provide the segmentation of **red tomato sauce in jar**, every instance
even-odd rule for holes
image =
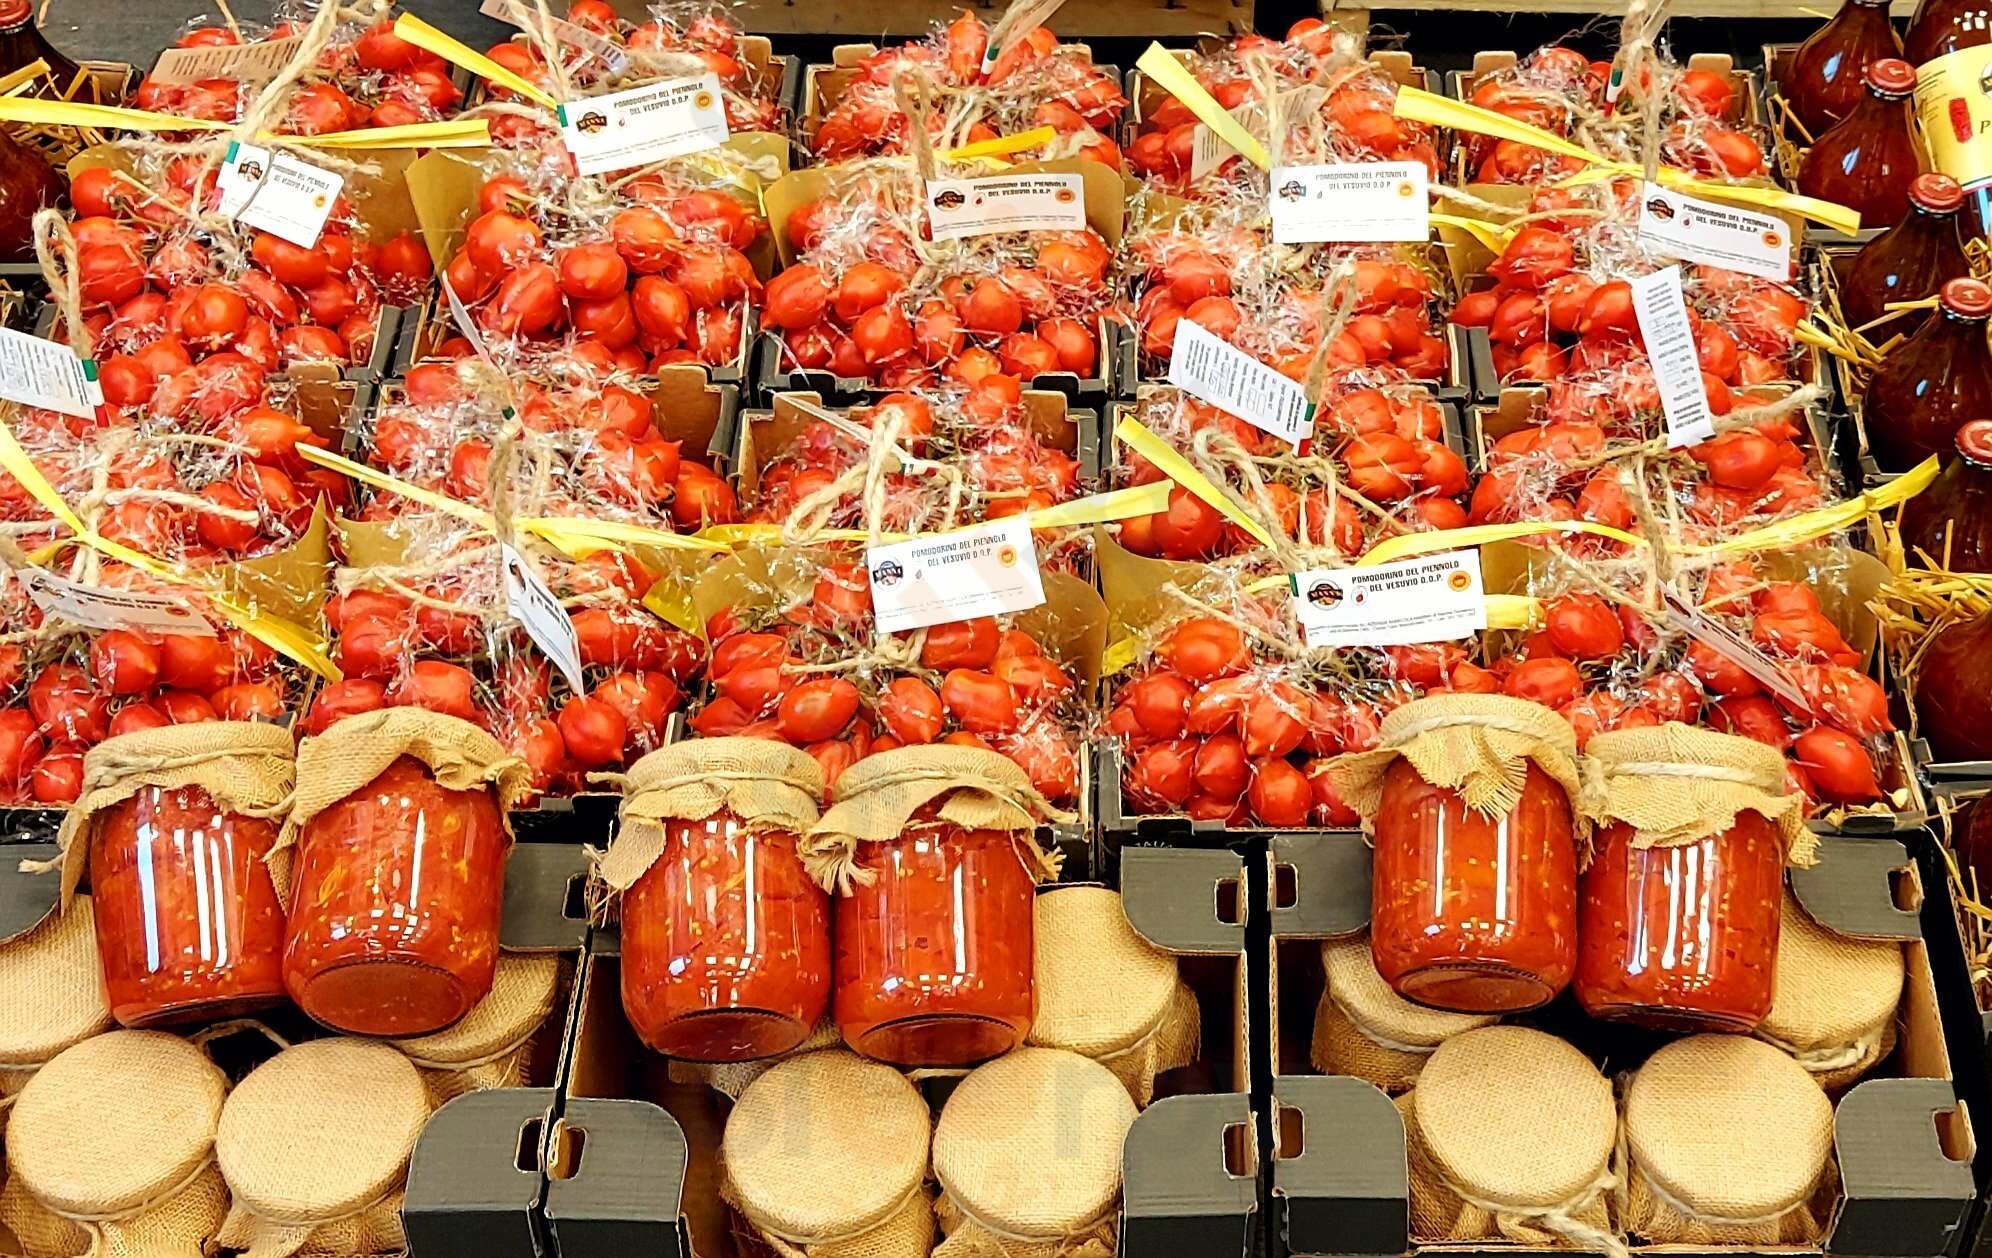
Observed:
[[[1593,1017],[1626,1020],[1676,1031],[1750,1031],[1768,1013],[1772,998],[1786,855],[1778,825],[1755,812],[1743,811],[1729,830],[1687,844],[1634,848],[1632,826],[1617,822],[1598,833],[1593,861],[1580,879],[1580,952],[1574,990],[1585,1011]]]
[[[1005,831],[961,829],[916,821],[899,839],[860,845],[857,864],[872,875],[835,903],[835,1017],[845,1041],[860,1054],[893,1064],[911,1067],[967,1065],[1000,1055],[1023,1043],[1034,1015],[1034,879],[1018,852],[1019,838]]]
[[[1570,981],[1577,957],[1576,851],[1572,807],[1563,786],[1530,761],[1520,800],[1505,815],[1491,816],[1468,807],[1459,792],[1427,783],[1408,760],[1398,759],[1388,767],[1374,829],[1371,947],[1379,973],[1404,998],[1435,1008],[1474,1013],[1517,1012],[1545,1005]]]
[[[265,858],[277,836],[272,822],[223,812],[208,792],[193,786],[170,789],[148,785],[92,818],[89,861],[98,951],[113,1016],[125,1027],[145,1027],[239,1015],[281,1003],[284,919]]]
[[[497,801],[490,790],[458,791],[440,786],[418,759],[401,755],[370,783],[306,822],[298,840],[283,976],[294,1003],[322,1024],[354,1034],[403,1037],[438,1031],[461,1018],[489,991],[496,964],[505,861],[511,843]]]
[[[831,963],[828,894],[808,876],[790,834],[766,830],[750,834],[732,814],[723,811],[701,820],[667,819],[663,853],[623,896],[621,918],[621,987],[625,1011],[638,1036],[656,1052],[693,1061],[720,1062],[752,1060],[790,1051],[806,1039],[829,1005]]]

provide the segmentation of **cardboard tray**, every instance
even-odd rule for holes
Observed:
[[[1273,1122],[1275,1129],[1269,1221],[1275,1255],[1440,1253],[1507,1256],[1545,1252],[1499,1241],[1422,1246],[1411,1241],[1403,1123],[1386,1095],[1363,1080],[1310,1074],[1307,1046],[1322,984],[1317,942],[1358,933],[1368,925],[1371,851],[1360,835],[1275,838],[1271,852]],[[1899,1014],[1901,1041],[1882,1069],[1891,1077],[1869,1077],[1836,1104],[1836,1148],[1844,1186],[1825,1243],[1820,1248],[1778,1247],[1777,1254],[1940,1255],[1956,1246],[1975,1195],[1970,1165],[1975,1148],[1966,1104],[1953,1086],[1930,955],[1918,911],[1926,900],[1946,901],[1944,883],[1924,884],[1903,845],[1887,839],[1824,838],[1819,866],[1790,873],[1790,886],[1805,910],[1827,928],[1853,937],[1902,940],[1909,974]],[[1600,1036],[1612,1028],[1583,1019],[1566,996],[1541,1013],[1556,1031],[1578,1026]],[[1635,1252],[1734,1254],[1758,1250],[1660,1245]]]

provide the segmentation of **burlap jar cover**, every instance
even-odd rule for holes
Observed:
[[[1653,1054],[1632,1077],[1625,1094],[1623,1123],[1627,1161],[1622,1223],[1627,1233],[1652,1244],[1767,1246],[1817,1244],[1831,1211],[1832,1104],[1811,1077],[1788,1057],[1760,1041],[1744,1036],[1698,1035],[1670,1043]]]
[[[429,1035],[392,1041],[420,1070],[436,1107],[464,1093],[480,1089],[524,1086],[531,1082],[525,1075],[535,1036],[554,1009],[563,973],[563,959],[556,953],[524,953],[500,951],[490,992],[454,1025]]]
[[[1321,953],[1326,982],[1316,1016],[1311,1048],[1311,1062],[1321,1073],[1359,1077],[1394,1096],[1414,1085],[1433,1052],[1450,1037],[1496,1023],[1498,1015],[1449,1012],[1418,1005],[1399,996],[1377,972],[1366,936],[1323,943]]]
[[[673,1058],[667,1060],[667,1075],[674,1084],[702,1084],[736,1101],[748,1086],[776,1064],[805,1054],[842,1046],[842,1035],[833,1017],[826,1015],[812,1030],[803,1042],[788,1053],[749,1061],[718,1063],[691,1062]]]
[[[1816,840],[1805,824],[1803,797],[1785,792],[1785,759],[1778,750],[1754,740],[1679,723],[1598,734],[1587,744],[1584,769],[1591,780],[1589,794],[1597,825],[1624,823],[1632,827],[1632,848],[1682,846],[1729,830],[1743,811],[1755,812],[1777,825],[1789,865],[1813,865]]]
[[[218,1232],[227,1209],[226,1193],[215,1165],[215,1137],[228,1086],[224,1074],[192,1043],[164,1032],[121,1030],[90,1038],[64,1051],[34,1075],[20,1093],[7,1135],[8,1186],[0,1196],[0,1223],[22,1241],[27,1258],[72,1258],[85,1254],[127,1258],[196,1253]]]
[[[1616,1182],[1611,1166],[1618,1120],[1611,1085],[1584,1054],[1556,1037],[1527,1028],[1498,1025],[1454,1035],[1433,1052],[1413,1090],[1396,1099],[1406,1127],[1414,1239],[1424,1242],[1508,1239],[1535,1246],[1572,1247],[1623,1256],[1625,1243],[1612,1226],[1608,1205]]]
[[[933,1134],[933,1170],[942,1193],[935,1209],[945,1236],[934,1258],[1114,1258],[1123,1144],[1137,1114],[1131,1097],[1113,1073],[1091,1059],[1058,1049],[1024,1048],[974,1069],[962,1080],[944,1105]]]
[[[75,896],[66,912],[51,911],[43,920],[21,934],[0,942],[0,1131],[4,1131],[13,1101],[36,1070],[70,1047],[113,1027],[97,946],[91,897]]]
[[[349,1257],[400,1253],[406,1246],[398,1214],[408,1159],[432,1108],[428,1091],[416,1067],[388,1044],[336,1037],[290,1046],[259,1066],[238,1084],[222,1111],[215,1139],[216,1155],[233,1201],[218,1239],[223,1246],[244,1250],[246,1258],[287,1258],[295,1254]]]
[[[927,1258],[933,1246],[933,1217],[925,1184],[932,1117],[918,1091],[899,1071],[836,1049],[799,1055],[771,1066],[743,1091],[729,1116],[722,1141],[723,1195],[749,1230],[747,1240],[785,1258]]]
[[[1342,798],[1361,816],[1365,829],[1372,829],[1381,805],[1386,774],[1398,758],[1408,760],[1425,782],[1458,792],[1469,807],[1490,815],[1506,814],[1520,800],[1528,766],[1531,761],[1566,790],[1581,834],[1586,832],[1583,783],[1579,772],[1575,735],[1566,719],[1541,704],[1502,695],[1452,694],[1413,701],[1390,712],[1381,721],[1376,749],[1338,757],[1329,771]]]
[[[1772,1006],[1754,1034],[1792,1056],[1829,1093],[1850,1087],[1891,1052],[1897,1039],[1897,1013],[1905,978],[1905,962],[1900,942],[1859,939],[1836,934],[1813,921],[1788,890],[1783,902]]]
[[[1034,906],[1034,978],[1036,1006],[1028,1044],[1070,1050],[1098,1061],[1124,1082],[1138,1107],[1150,1103],[1158,1073],[1189,1064],[1197,1056],[1202,1021],[1196,996],[1181,979],[1176,958],[1142,938],[1129,923],[1118,893],[1095,885],[1055,888],[1039,895]]]

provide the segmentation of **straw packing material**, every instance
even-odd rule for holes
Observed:
[[[1393,1096],[1412,1088],[1433,1052],[1451,1037],[1496,1023],[1498,1015],[1458,1013],[1431,1009],[1400,997],[1377,972],[1366,935],[1350,939],[1323,942],[1321,953],[1327,982],[1316,1015],[1310,1058],[1313,1065],[1324,1074],[1360,1077]]]

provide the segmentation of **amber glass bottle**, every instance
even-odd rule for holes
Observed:
[[[1955,440],[1957,453],[1927,490],[1904,504],[1900,523],[1901,539],[1911,564],[1920,564],[1917,551],[1952,572],[1992,573],[1992,420],[1972,420],[1958,430]]]
[[[1950,457],[1957,432],[1968,421],[1983,417],[1992,394],[1992,349],[1987,342],[1987,319],[1992,316],[1992,288],[1977,280],[1961,278],[1945,282],[1939,294],[1938,316],[1928,319],[1912,337],[1887,356],[1872,378],[1864,401],[1863,422],[1869,448],[1883,472],[1904,473],[1931,456]]]
[[[1876,60],[1902,56],[1902,43],[1889,18],[1887,0],[1845,0],[1837,14],[1800,45],[1779,85],[1781,94],[1809,136],[1816,138],[1851,111],[1862,100],[1865,69]]]
[[[1864,225],[1887,225],[1899,221],[1908,210],[1908,187],[1919,169],[1919,158],[1911,132],[1909,99],[1916,86],[1916,72],[1906,61],[1886,57],[1869,65],[1864,79],[1865,93],[1855,107],[1839,122],[1825,132],[1805,154],[1796,180],[1799,192],[1860,211]]]
[[[1963,190],[1952,177],[1932,171],[1916,177],[1909,189],[1910,210],[1897,225],[1874,239],[1857,254],[1840,286],[1842,310],[1850,327],[1860,327],[1884,316],[1888,303],[1920,300],[1936,293],[1947,280],[1969,275],[1970,269],[1959,232],[1958,213],[1964,204]],[[1923,320],[1921,312],[1892,320],[1884,329],[1876,329],[1877,344],[1892,336],[1912,332]]]

